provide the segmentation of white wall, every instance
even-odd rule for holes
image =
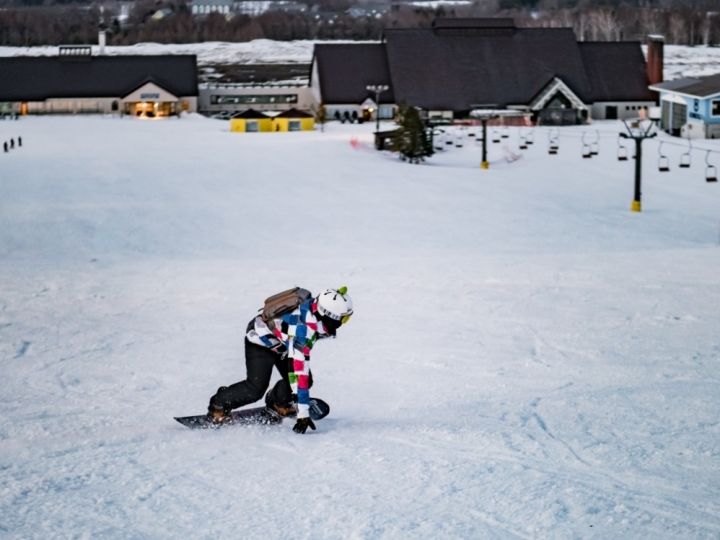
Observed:
[[[215,88],[212,84],[199,88],[198,103],[199,111],[203,113],[210,113],[224,111],[243,111],[251,108],[257,110],[264,111],[287,110],[293,108],[308,111],[315,110],[315,102],[311,88],[300,86],[223,86]],[[293,103],[215,104],[211,104],[211,96],[249,96],[253,95],[270,96],[290,95],[291,94],[297,95],[297,102]]]
[[[616,106],[618,113],[618,119],[622,120],[625,119],[637,118],[639,116],[641,107],[648,109],[656,106],[656,103],[652,101],[645,101],[641,102],[597,102],[592,105],[590,110],[591,118],[595,120],[606,120],[606,114],[607,106]]]

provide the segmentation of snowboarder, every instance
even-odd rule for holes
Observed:
[[[221,423],[228,419],[231,410],[258,401],[269,387],[273,365],[282,377],[265,396],[265,405],[282,416],[287,416],[295,412],[294,399],[297,398],[297,421],[293,429],[297,433],[304,434],[308,428],[317,429],[309,415],[310,396],[308,391],[312,385],[312,375],[309,368],[310,352],[317,340],[336,336],[337,329],[348,321],[353,312],[352,301],[345,286],[337,289],[329,289],[314,298],[305,289],[296,289],[306,294],[305,299],[296,303],[296,307],[268,320],[264,315],[271,300],[295,291],[288,291],[267,299],[265,310],[248,324],[245,340],[246,379],[227,387],[220,387],[217,392],[210,400],[207,417],[211,422]]]

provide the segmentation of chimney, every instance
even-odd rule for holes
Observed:
[[[105,53],[106,37],[106,31],[104,30],[100,30],[99,33],[98,37],[99,51],[99,55],[104,55]]]
[[[663,68],[664,70],[664,36],[658,35],[648,35],[647,50],[647,73],[650,85],[658,84],[664,81]]]

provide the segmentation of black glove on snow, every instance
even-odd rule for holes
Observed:
[[[309,426],[312,430],[316,430],[315,425],[311,418],[299,418],[293,429],[294,432],[301,434],[305,434]]]

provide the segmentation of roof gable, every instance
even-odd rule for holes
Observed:
[[[590,102],[617,101],[655,101],[656,97],[649,88],[646,61],[639,42],[579,42],[579,47],[591,88]]]
[[[151,81],[148,81],[139,86],[137,89],[122,97],[123,101],[136,102],[148,100],[164,102],[177,101],[178,97],[167,91],[158,85]]]
[[[247,109],[247,110],[234,114],[231,118],[254,119],[270,119],[271,117],[263,113],[253,109]]]
[[[292,108],[282,112],[273,117],[276,118],[292,118],[290,119],[299,118],[314,118],[314,116],[307,112],[299,110],[296,108]]]
[[[506,35],[437,35],[430,29],[386,30],[385,35],[388,60],[396,99],[430,110],[470,111],[476,103],[495,104],[498,108],[529,103],[555,77],[560,77],[585,104],[591,96],[591,89],[580,52],[572,29],[519,28]]]
[[[530,109],[534,111],[540,110],[546,107],[553,97],[558,93],[560,93],[565,96],[575,109],[588,109],[585,105],[567,85],[563,81],[556,77],[537,95],[530,105]]]
[[[321,97],[324,104],[359,104],[372,93],[365,88],[369,85],[388,85],[390,89],[380,94],[380,103],[395,103],[384,43],[376,44],[321,44],[315,45],[313,62],[318,68],[317,73],[319,78]]]
[[[653,86],[653,89],[687,95],[688,96],[703,99],[714,97],[720,95],[720,73],[709,77],[687,78],[658,84]]]

